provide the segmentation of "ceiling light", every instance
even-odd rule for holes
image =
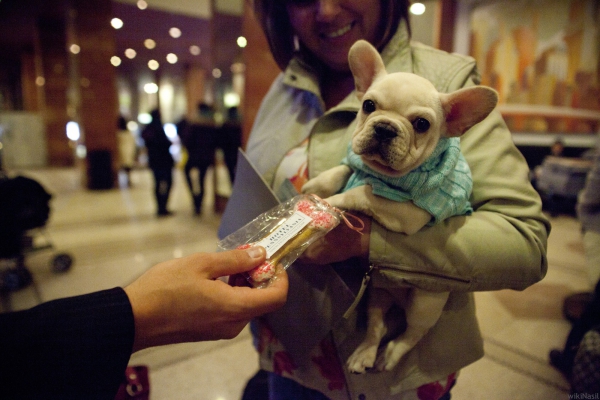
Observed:
[[[127,128],[128,130],[134,132],[135,130],[136,132],[139,127],[137,123],[138,122],[133,121],[129,121],[128,123],[127,121]]]
[[[201,50],[199,46],[193,45],[191,46],[190,46],[189,50],[192,55],[199,55],[201,52]]]
[[[222,73],[220,69],[216,68],[215,67],[212,71],[212,75],[213,77],[218,79],[219,78],[222,76]]]
[[[87,155],[87,149],[85,145],[81,144],[77,144],[75,152],[77,157],[80,159],[85,159]]]
[[[138,8],[141,10],[145,10],[148,6],[147,2],[143,0],[139,0],[137,3]]]
[[[224,104],[227,108],[239,106],[240,102],[240,97],[237,93],[231,92],[224,94]]]
[[[66,134],[69,139],[73,141],[75,141],[79,140],[80,136],[80,131],[78,122],[70,121],[66,124]]]
[[[73,54],[78,54],[80,51],[81,50],[79,45],[75,44],[72,44],[69,48],[70,52]]]
[[[150,94],[159,92],[158,91],[158,85],[155,83],[146,83],[144,86],[144,92]]]
[[[121,63],[121,58],[117,56],[112,56],[110,60],[111,64],[116,67],[117,65],[118,67]]]
[[[240,62],[239,62],[232,64],[230,68],[231,72],[235,74],[238,73],[243,73],[245,70],[245,64]]]
[[[135,58],[137,54],[135,50],[131,48],[127,48],[124,53],[127,58],[131,59]]]
[[[45,82],[45,78],[41,76],[37,76],[39,77],[36,77],[35,82],[37,86],[44,86]]]
[[[121,19],[117,18],[113,18],[111,21],[111,26],[115,29],[119,29],[123,27],[123,22]]]
[[[144,46],[149,49],[154,49],[156,46],[156,42],[154,40],[150,39],[146,39],[144,42]]]
[[[426,8],[424,4],[422,3],[413,3],[410,7],[410,12],[415,15],[421,15],[425,12]]]
[[[159,63],[155,60],[150,60],[148,63],[148,67],[152,70],[157,70],[159,67]]]
[[[166,57],[167,61],[172,64],[173,64],[177,63],[178,59],[178,58],[175,54],[171,53],[169,53]]]
[[[241,48],[245,48],[247,44],[247,39],[245,37],[241,36],[237,38],[237,45]]]
[[[180,37],[182,33],[180,29],[176,27],[171,27],[169,31],[170,36],[174,38],[178,38]]]
[[[148,113],[142,113],[138,114],[138,122],[145,125],[145,124],[149,124],[152,120],[152,118],[150,114]]]

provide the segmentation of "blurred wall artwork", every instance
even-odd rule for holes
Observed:
[[[494,87],[500,94],[500,110],[512,132],[600,134],[600,2],[596,0],[515,0],[509,2],[501,1],[483,4],[473,8],[470,15],[471,35],[470,53],[476,60],[482,76],[482,84]]]

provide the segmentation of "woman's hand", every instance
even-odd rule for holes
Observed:
[[[199,253],[157,264],[124,289],[130,299],[135,321],[135,332],[134,351],[153,346],[184,342],[208,340],[228,339],[237,336],[252,318],[276,310],[285,304],[287,298],[288,282],[286,272],[281,268],[270,286],[261,290],[243,286],[232,286],[218,278],[248,271],[262,263],[266,256],[264,248],[254,247],[246,250],[235,250],[218,253]]]
[[[343,221],[334,229],[328,233],[322,238],[311,244],[298,260],[301,263],[319,264],[320,265],[343,261],[350,258],[357,257],[368,259],[371,224],[371,218],[363,214],[354,214],[364,222],[364,229],[360,233],[348,227]],[[351,220],[349,221],[356,225],[355,221]]]

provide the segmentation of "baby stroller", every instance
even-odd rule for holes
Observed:
[[[29,285],[33,282],[32,276],[25,264],[25,255],[30,252],[52,248],[53,247],[44,229],[49,217],[50,211],[49,203],[51,196],[37,181],[23,176],[9,178],[5,175],[0,175],[0,295],[4,296],[11,291],[15,291]],[[62,253],[55,256],[51,262],[52,269],[56,272],[65,272],[72,266],[72,258],[68,254]],[[42,235],[42,241],[36,239],[36,235]]]

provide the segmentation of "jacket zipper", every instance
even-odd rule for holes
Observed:
[[[371,275],[375,269],[384,270],[388,270],[403,273],[408,275],[412,275],[429,277],[458,282],[467,284],[471,282],[469,279],[454,277],[450,277],[445,275],[423,272],[416,272],[414,271],[401,269],[396,266],[386,265],[377,265],[371,264],[368,271],[364,274],[361,286],[353,302],[344,314],[343,317],[347,319],[355,309],[362,298],[371,279]]]

